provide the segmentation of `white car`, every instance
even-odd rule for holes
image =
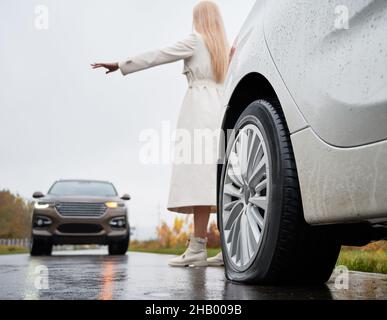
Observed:
[[[265,284],[300,283],[325,283],[330,277],[342,245],[365,245],[371,241],[386,238],[387,210],[387,1],[369,0],[336,0],[326,1],[304,0],[261,0],[256,2],[235,43],[228,77],[225,84],[225,114],[222,129],[236,132],[229,135],[221,151],[227,151],[218,169],[218,219],[227,278],[234,281]]]

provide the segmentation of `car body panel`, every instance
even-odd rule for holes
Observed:
[[[336,148],[325,143],[309,128],[292,135],[292,142],[297,163],[299,180],[302,193],[303,206],[305,218],[309,224],[330,224],[360,222],[380,223],[387,220],[387,141],[354,148]]]
[[[286,115],[290,132],[295,132],[307,127],[307,124],[281,78],[273,63],[270,53],[267,48],[263,32],[263,2],[260,1],[254,6],[250,15],[243,27],[239,35],[236,43],[237,49],[231,63],[230,68],[225,84],[225,93],[223,103],[224,106],[228,106],[229,102],[234,91],[243,78],[252,73],[256,73],[264,76],[270,83],[276,92]]]
[[[270,52],[280,73],[306,120],[320,138],[333,146],[350,147],[363,145],[387,139],[387,11],[387,0],[334,0],[330,1],[296,0],[277,0],[275,1],[266,1],[265,16],[265,34]],[[348,30],[344,22],[348,16]]]
[[[379,42],[386,37],[381,35],[381,24],[387,25],[386,12],[386,2],[361,0],[357,1],[342,1],[281,0],[277,1],[257,1],[245,23],[235,43],[236,49],[225,84],[224,105],[228,106],[225,117],[235,111],[229,105],[241,81],[251,73],[263,75],[273,87],[283,110],[293,142],[306,221],[312,225],[360,222],[382,223],[387,221],[387,202],[385,190],[387,190],[386,162],[387,112],[387,93],[385,81],[381,75],[387,76],[387,41]],[[353,11],[349,21],[355,30],[334,31],[335,7],[344,3]],[[365,36],[371,19],[376,19],[373,29],[375,38]],[[368,50],[363,50],[359,38],[363,39],[368,45]],[[376,51],[377,57],[368,64],[365,57],[373,57]],[[322,9],[322,19],[312,8]],[[305,11],[305,15],[296,15]]]
[[[107,209],[103,215],[99,217],[69,217],[63,216],[54,208],[51,208],[42,210],[34,209],[34,216],[42,216],[50,218],[53,224],[46,228],[33,229],[33,235],[42,236],[52,236],[50,235],[63,236],[61,237],[67,236],[74,239],[79,237],[88,236],[92,235],[96,237],[115,236],[121,236],[126,234],[126,230],[116,230],[112,229],[109,223],[112,218],[119,217],[127,217],[127,213],[126,208],[112,209]],[[61,233],[58,229],[59,226],[66,224],[97,224],[102,226],[101,232],[95,234],[85,233]]]

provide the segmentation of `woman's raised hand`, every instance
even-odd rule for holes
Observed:
[[[107,69],[106,74],[109,74],[114,72],[118,70],[119,68],[119,67],[118,63],[95,63],[90,66],[94,69],[104,68]]]

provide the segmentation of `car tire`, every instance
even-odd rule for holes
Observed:
[[[329,280],[336,262],[340,249],[340,243],[329,236],[329,227],[312,227],[307,224],[304,217],[296,164],[288,129],[278,101],[269,101],[259,100],[249,105],[240,117],[235,126],[235,134],[228,138],[225,163],[221,167],[220,184],[218,190],[218,221],[224,258],[226,277],[232,281],[257,284],[322,284]]]
[[[32,237],[31,244],[30,255],[33,256],[50,256],[52,253],[53,244],[52,243],[49,239],[43,239]]]
[[[125,255],[129,249],[130,235],[128,231],[126,238],[120,241],[113,241],[109,244],[108,249],[109,255]]]

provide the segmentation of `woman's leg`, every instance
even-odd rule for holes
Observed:
[[[169,261],[170,266],[178,267],[195,266],[200,267],[204,267],[208,266],[206,245],[207,243],[207,230],[211,208],[209,207],[194,207],[194,237],[190,237],[189,245],[187,249],[184,254]]]
[[[209,220],[211,209],[211,207],[197,207],[195,208],[194,209],[194,236],[198,238],[203,238],[203,239],[207,237],[207,233]],[[207,262],[209,266],[218,267],[224,266],[224,264],[222,252],[219,253],[219,254],[214,257],[207,259]]]
[[[211,207],[195,207],[194,210],[194,236],[200,238],[206,238],[207,236],[208,225],[210,216]]]

